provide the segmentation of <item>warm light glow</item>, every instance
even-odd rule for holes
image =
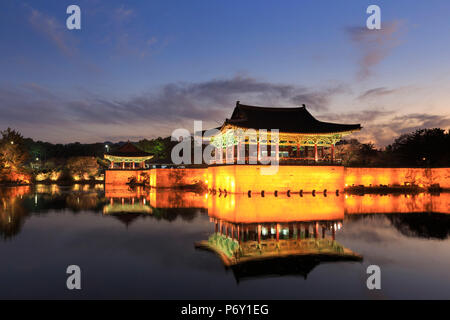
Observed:
[[[216,195],[208,198],[208,214],[213,217],[223,220],[236,223],[286,222],[293,221],[336,220],[340,220],[344,218],[344,201],[343,197],[330,196],[328,197],[301,197],[297,194],[290,197],[286,195],[281,194],[276,197],[272,195],[263,196],[254,194],[251,198],[246,195],[230,194],[225,197]],[[275,232],[274,228],[271,232]]]
[[[61,176],[61,172],[53,171],[52,171],[50,175],[50,179],[53,181],[57,181],[60,177]]]

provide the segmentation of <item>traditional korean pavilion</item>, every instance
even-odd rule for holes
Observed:
[[[336,162],[334,146],[344,136],[362,129],[360,124],[340,124],[320,121],[310,114],[305,105],[295,108],[285,108],[263,107],[244,105],[238,101],[230,119],[226,119],[220,128],[220,132],[212,137],[210,141],[216,148],[214,163],[223,163],[225,159],[227,164],[236,162],[241,163],[247,163],[251,161],[259,161],[270,158],[274,158],[279,161],[291,162],[295,163],[299,162],[312,163],[325,162],[332,163]],[[279,131],[278,135],[271,133],[275,128]]]
[[[104,158],[110,161],[110,169],[141,169],[145,168],[145,161],[152,159],[154,156],[137,148],[134,144],[128,142],[115,151],[105,154]]]

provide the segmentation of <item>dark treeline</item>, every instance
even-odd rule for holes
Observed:
[[[114,143],[110,142],[86,144],[77,142],[66,144],[53,144],[48,142],[36,141],[30,138],[25,138],[17,131],[9,128],[0,132],[0,182],[28,183],[33,181],[44,182],[98,182],[103,180],[103,171],[109,164],[103,157],[105,153],[114,151],[126,142]],[[152,162],[159,162],[170,163],[170,151],[174,143],[168,138],[158,138],[150,140],[144,139],[135,143],[137,147],[155,156]]]
[[[361,143],[354,139],[340,142],[337,146],[338,155],[342,160],[343,164],[347,166],[388,167],[450,167],[450,132],[437,128],[432,129],[421,129],[411,133],[402,135],[395,139],[393,143],[384,148],[378,149],[371,143]]]
[[[34,141],[29,138],[24,139],[24,143],[25,147],[29,153],[30,157],[34,158],[39,158],[43,160],[53,158],[68,159],[66,158],[81,156],[88,156],[101,157],[105,151],[105,143],[82,144],[78,142],[66,144],[54,144],[46,142],[38,141]]]
[[[119,142],[115,143],[109,142],[87,144],[83,144],[78,142],[66,144],[53,144],[48,142],[36,141],[30,138],[22,139],[25,147],[31,157],[44,159],[56,158],[65,159],[72,157],[89,156],[102,158],[105,152],[108,152],[117,148],[124,144],[126,142]],[[170,141],[170,137],[163,138],[159,137],[159,138],[149,140],[145,139],[135,142],[135,145],[142,150],[154,155],[155,159],[161,160],[170,159],[170,148],[174,143]]]

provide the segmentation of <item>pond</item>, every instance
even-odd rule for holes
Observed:
[[[313,194],[269,195],[264,196],[228,195],[137,188],[78,185],[67,187],[52,185],[0,188],[0,298],[61,298],[66,299],[83,298],[218,299],[365,299],[450,298],[450,194],[384,195]],[[366,283],[368,265],[379,265],[381,272],[381,290],[368,290]],[[78,265],[81,270],[81,290],[67,290],[68,265]]]

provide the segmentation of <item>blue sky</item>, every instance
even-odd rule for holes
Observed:
[[[355,137],[381,146],[391,142],[396,135],[422,127],[450,127],[449,111],[450,51],[450,1],[413,2],[409,1],[226,1],[220,0],[164,1],[19,1],[3,0],[0,5],[0,130],[10,126],[33,138],[54,142],[122,140],[168,136],[174,129],[182,127],[192,129],[192,120],[204,120],[205,128],[218,125],[231,114],[235,101],[266,106],[295,106],[305,103],[313,114],[321,120],[363,124],[364,130]],[[66,7],[75,3],[81,7],[81,30],[67,30],[66,25]],[[381,7],[381,30],[366,30],[366,9],[372,3]]]

